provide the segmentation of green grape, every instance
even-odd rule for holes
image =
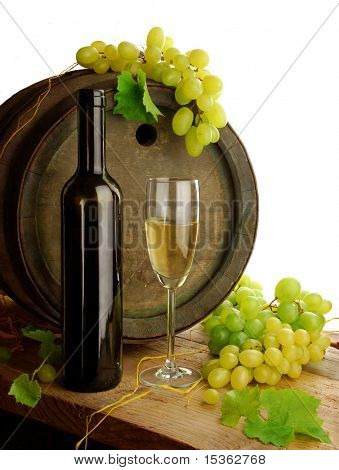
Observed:
[[[240,312],[243,317],[247,320],[252,320],[256,318],[258,313],[259,313],[261,307],[257,297],[253,296],[248,296],[243,300],[242,301],[240,307]]]
[[[270,367],[266,383],[271,386],[276,385],[281,379],[281,375],[277,369],[272,367]]]
[[[212,359],[202,367],[201,374],[203,378],[207,380],[209,373],[214,369],[218,367],[220,367],[219,359]]]
[[[226,310],[231,312],[233,308],[233,307],[232,303],[228,300],[225,300],[214,310],[213,315],[219,316]]]
[[[162,74],[165,68],[166,68],[166,64],[164,62],[160,62],[160,63],[154,65],[151,70],[151,76],[154,81],[161,82],[162,78]],[[180,102],[179,104],[181,104]]]
[[[304,312],[300,317],[300,323],[303,329],[307,330],[309,332],[320,330],[323,326],[323,318],[320,316],[314,313],[310,312]]]
[[[53,382],[56,377],[56,371],[54,367],[50,364],[44,364],[39,370],[37,375],[38,375],[39,380],[44,383],[49,383]]]
[[[280,374],[287,374],[289,370],[290,364],[287,358],[286,357],[282,357],[281,361],[279,363],[276,367],[277,369]]]
[[[222,323],[223,324],[225,325],[226,324],[226,320],[227,316],[231,313],[234,313],[233,310],[234,309],[230,310],[229,310],[225,308],[220,315],[220,319]]]
[[[160,48],[153,45],[149,45],[146,49],[144,54],[145,58],[148,63],[155,64],[159,62],[161,58],[161,50]]]
[[[209,339],[208,346],[209,348],[211,353],[215,355],[218,355],[220,351],[221,347],[220,344],[215,343],[212,339],[210,341]]]
[[[294,344],[294,333],[292,330],[285,328],[281,328],[277,333],[277,338],[279,342],[282,346],[290,346]]]
[[[231,312],[225,319],[225,324],[229,331],[234,332],[238,332],[244,329],[245,321],[244,319],[239,316],[241,315]]]
[[[105,53],[106,43],[102,41],[95,41],[91,43],[92,48],[93,47],[96,48],[99,53]]]
[[[298,301],[299,309],[302,309],[300,310],[305,311],[307,310],[307,306],[305,302],[302,300],[298,300],[297,303]]]
[[[164,58],[167,63],[170,64],[174,61],[174,59],[180,52],[177,48],[173,47],[169,47],[164,53]]]
[[[185,143],[186,149],[189,155],[193,157],[197,157],[202,153],[203,149],[203,147],[197,139],[197,128],[193,125],[189,130],[185,136]]]
[[[318,294],[316,293],[308,293],[303,299],[307,306],[307,310],[311,312],[317,312],[320,307],[321,307],[323,298]]]
[[[205,93],[202,93],[197,99],[197,105],[199,109],[205,112],[209,110],[212,107],[213,103],[213,98]]]
[[[277,311],[278,316],[282,322],[287,323],[293,323],[297,320],[299,316],[298,307],[294,302],[288,301],[284,301],[278,306]]]
[[[260,365],[264,362],[264,356],[262,352],[261,351],[248,349],[243,351],[239,354],[239,360],[241,364],[247,367],[256,367]]]
[[[249,381],[249,373],[246,367],[242,366],[237,366],[237,367],[233,369],[231,376],[231,385],[233,389],[237,390],[241,390],[245,388],[248,385]]]
[[[209,373],[208,378],[208,382],[211,387],[216,388],[221,388],[227,385],[229,382],[231,378],[231,373],[229,370],[222,368],[219,367],[214,369]]]
[[[78,64],[84,67],[88,67],[92,65],[96,60],[100,58],[100,55],[96,48],[92,46],[87,46],[79,49],[76,54],[76,60]]]
[[[146,41],[147,46],[153,46],[159,48],[160,50],[164,47],[165,37],[164,32],[161,27],[152,27],[148,33]]]
[[[300,377],[302,371],[302,367],[300,363],[298,362],[291,362],[287,374],[290,378],[294,378],[295,379]]]
[[[182,91],[183,80],[181,80],[178,85],[175,91],[175,98],[178,104],[183,105],[189,104],[191,100],[186,98],[183,94]]]
[[[242,287],[246,287],[251,288],[252,282],[252,280],[248,274],[244,273],[245,274],[242,274],[238,282],[239,286]]]
[[[218,93],[222,90],[223,86],[222,80],[218,77],[214,75],[206,75],[203,80],[203,84],[204,92],[208,95],[212,95],[212,96]]]
[[[264,327],[265,327],[267,322],[268,318],[274,317],[274,313],[270,310],[263,310],[257,314],[257,319],[261,321]]]
[[[227,118],[224,110],[222,106],[218,102],[214,102],[212,106],[206,113],[207,116],[210,122],[218,128],[222,128],[226,126],[227,122]]]
[[[127,60],[136,60],[139,56],[140,51],[139,50],[137,46],[132,43],[127,41],[123,41],[118,45],[118,49],[119,55],[122,59]]]
[[[290,277],[282,278],[278,283],[275,288],[275,296],[281,301],[292,301],[297,299],[300,293],[301,287],[299,282],[295,279]]]
[[[188,68],[184,70],[182,74],[184,80],[190,79],[194,79],[195,77],[195,72],[190,68]]]
[[[201,81],[195,78],[193,79],[184,80],[184,81],[182,85],[182,93],[186,98],[191,100],[193,99],[197,99],[202,93],[202,88]]]
[[[174,45],[174,39],[168,36],[166,38],[165,36],[164,46],[163,44],[162,51],[165,53],[168,49],[173,47]]]
[[[310,342],[310,336],[308,332],[306,330],[302,329],[298,329],[294,332],[294,336],[295,344],[299,346],[307,346]]]
[[[193,121],[194,116],[192,111],[188,108],[186,107],[182,107],[178,109],[178,110],[175,114],[172,121],[172,128],[175,134],[179,136],[183,136],[187,133],[191,126]]]
[[[305,365],[309,363],[310,361],[310,353],[307,347],[308,346],[302,346],[302,351],[303,349],[302,355],[299,359],[300,364]]]
[[[232,345],[231,344],[224,346],[220,351],[220,357],[224,354],[231,353],[237,356],[239,355],[239,347],[235,346],[237,345]]]
[[[254,288],[252,288],[253,291],[256,297],[259,298],[263,297],[263,294],[261,290]]]
[[[181,79],[181,72],[180,72],[174,68],[166,67],[165,67],[162,73],[162,82],[167,86],[171,86],[176,87],[179,83]]]
[[[267,350],[270,347],[274,347],[279,348],[280,346],[280,345],[277,339],[276,335],[272,334],[265,334],[264,339],[263,337],[264,346]]]
[[[173,62],[173,63],[176,69],[182,72],[187,69],[189,68],[189,60],[187,56],[182,54],[178,54],[174,57]]]
[[[281,327],[281,322],[278,318],[274,317],[269,317],[266,323],[266,328],[268,332],[273,333],[277,333]]]
[[[190,63],[195,67],[199,69],[203,69],[208,65],[209,61],[209,57],[206,51],[205,51],[201,49],[195,49],[190,52],[189,57]]]
[[[217,143],[219,141],[220,135],[219,131],[214,125],[210,124],[212,134],[211,139],[211,143]],[[235,292],[234,295],[235,297]]]
[[[197,138],[200,144],[205,145],[203,146],[208,145],[211,141],[212,135],[212,131],[210,125],[206,123],[200,123],[197,128]]]
[[[238,356],[232,353],[225,353],[220,355],[220,366],[226,369],[233,369],[238,363]]]
[[[280,349],[273,347],[267,348],[264,354],[266,364],[270,366],[278,367],[279,364],[283,358],[283,355]]]
[[[110,64],[108,60],[103,58],[99,58],[93,65],[93,70],[98,74],[102,74],[106,73],[109,69],[110,68]]]
[[[233,291],[231,291],[227,298],[234,306],[236,303],[236,293]]]
[[[307,346],[310,356],[310,362],[318,362],[322,360],[324,356],[324,352],[319,345],[315,344],[309,344],[311,345]]]
[[[321,304],[318,310],[319,313],[324,315],[331,311],[332,307],[332,305],[331,301],[327,300],[328,299],[323,299]]]
[[[196,77],[200,79],[201,80],[202,80],[208,75],[210,75],[210,72],[208,70],[204,69],[198,69],[196,73]]]
[[[319,329],[314,331],[309,331],[310,338],[311,342],[313,342],[317,340],[320,336],[321,329],[320,331]]]
[[[214,327],[218,325],[221,325],[221,322],[219,318],[215,316],[211,316],[204,324],[204,328],[207,334],[210,335]]]
[[[237,303],[241,305],[242,302],[249,296],[254,296],[254,294],[253,290],[247,287],[241,287],[237,290],[236,295],[236,299]]]
[[[127,65],[127,61],[126,61],[120,57],[119,57],[115,60],[109,61],[111,69],[116,72],[120,72],[125,69],[126,65]]]
[[[255,350],[261,351],[263,347],[262,343],[259,340],[251,338],[251,339],[246,340],[242,345],[242,350],[252,349]]]
[[[253,320],[247,320],[245,323],[244,331],[249,337],[250,338],[255,339],[261,337],[264,331],[264,327],[260,320],[256,319],[251,319]]]
[[[257,382],[262,384],[266,383],[270,373],[270,368],[266,365],[268,364],[262,364],[256,367],[255,367],[253,372],[254,378]]]
[[[252,382],[252,381],[254,378],[254,373],[253,375],[254,368],[249,368],[247,367],[248,374],[249,378],[248,383]]]
[[[313,344],[318,345],[322,350],[326,350],[331,344],[331,340],[330,337],[323,335],[322,335],[314,341]]]
[[[7,363],[10,359],[12,354],[10,349],[9,348],[4,346],[0,346],[0,363]]]
[[[206,390],[205,389],[203,396],[204,402],[211,405],[215,405],[219,401],[220,397],[218,391],[214,389],[210,388]]]
[[[230,334],[229,330],[223,325],[216,325],[211,332],[211,338],[214,344],[218,345],[222,347],[228,344],[228,342]]]
[[[303,353],[303,351],[301,347],[300,346],[292,345],[290,346],[284,346],[282,349],[282,353],[285,358],[290,362],[293,362],[298,360],[302,357]]]
[[[117,47],[113,45],[107,45],[104,50],[104,54],[110,61],[118,59],[119,56]]]
[[[249,287],[253,288],[251,289],[256,289],[262,292],[263,288],[262,284],[260,282],[252,280],[251,283],[251,285]]]
[[[288,329],[293,331],[291,324],[287,323],[282,323],[281,328],[283,328]]]
[[[136,76],[138,72],[142,67],[142,63],[139,61],[132,61],[127,64],[125,70],[129,70],[132,76]]]
[[[299,329],[302,329],[303,328],[301,324],[300,317],[300,315],[297,320],[293,323],[291,325],[293,331],[295,331]]]
[[[230,335],[229,340],[229,344],[235,345],[241,348],[243,343],[250,338],[242,331],[238,331],[240,332],[232,332]]]

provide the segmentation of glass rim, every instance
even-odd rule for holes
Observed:
[[[146,178],[146,182],[153,182],[155,181],[160,183],[179,182],[193,182],[191,183],[199,182],[199,180],[195,178],[190,179],[190,178],[169,177],[168,178],[164,177],[160,177],[158,178],[156,177]]]

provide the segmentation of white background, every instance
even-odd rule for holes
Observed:
[[[145,1],[37,1],[3,0],[3,4],[16,21],[17,26],[0,4],[1,74],[0,103],[24,87],[62,70],[73,62],[76,49],[98,39],[117,44],[124,39],[143,45],[149,27],[161,25],[167,34],[173,37],[178,48],[185,51],[198,47],[208,50],[211,57],[210,70],[221,76],[224,82],[224,93],[221,100],[227,111],[230,122],[244,142],[254,166],[258,181],[260,198],[260,222],[256,246],[247,271],[264,284],[267,297],[271,297],[276,281],[288,274],[298,278],[305,289],[318,292],[333,301],[335,314],[339,307],[338,273],[339,211],[339,139],[339,58],[338,54],[339,8],[325,21],[335,7],[335,1],[225,0],[199,0]]]

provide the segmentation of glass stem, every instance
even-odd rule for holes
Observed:
[[[165,362],[165,366],[170,369],[174,370],[177,368],[175,359],[174,355],[175,341],[175,319],[176,297],[176,293],[175,289],[168,289],[168,297],[167,320],[167,338],[168,342],[167,357]]]

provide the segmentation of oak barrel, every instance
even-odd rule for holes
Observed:
[[[253,250],[258,220],[258,197],[255,177],[244,146],[229,124],[221,132],[220,142],[208,146],[199,158],[189,157],[185,150],[183,138],[175,136],[171,128],[171,119],[177,107],[172,89],[151,81],[148,86],[153,99],[164,115],[153,125],[143,125],[112,114],[113,94],[116,87],[116,73],[98,75],[86,69],[68,73],[59,79],[54,79],[52,88],[33,120],[18,133],[7,146],[0,161],[0,287],[19,303],[56,327],[60,327],[60,193],[65,182],[75,171],[77,159],[77,140],[75,94],[79,88],[92,87],[104,89],[107,95],[106,126],[107,167],[122,188],[124,199],[124,337],[129,340],[143,340],[163,336],[166,332],[166,293],[155,278],[149,262],[144,234],[143,211],[146,177],[164,177],[199,178],[201,194],[201,219],[198,245],[192,270],[185,284],[178,292],[177,329],[182,330],[201,320],[223,300],[241,275]],[[27,120],[40,93],[47,88],[48,80],[44,80],[21,91],[0,106],[0,150],[18,126],[18,119]]]

